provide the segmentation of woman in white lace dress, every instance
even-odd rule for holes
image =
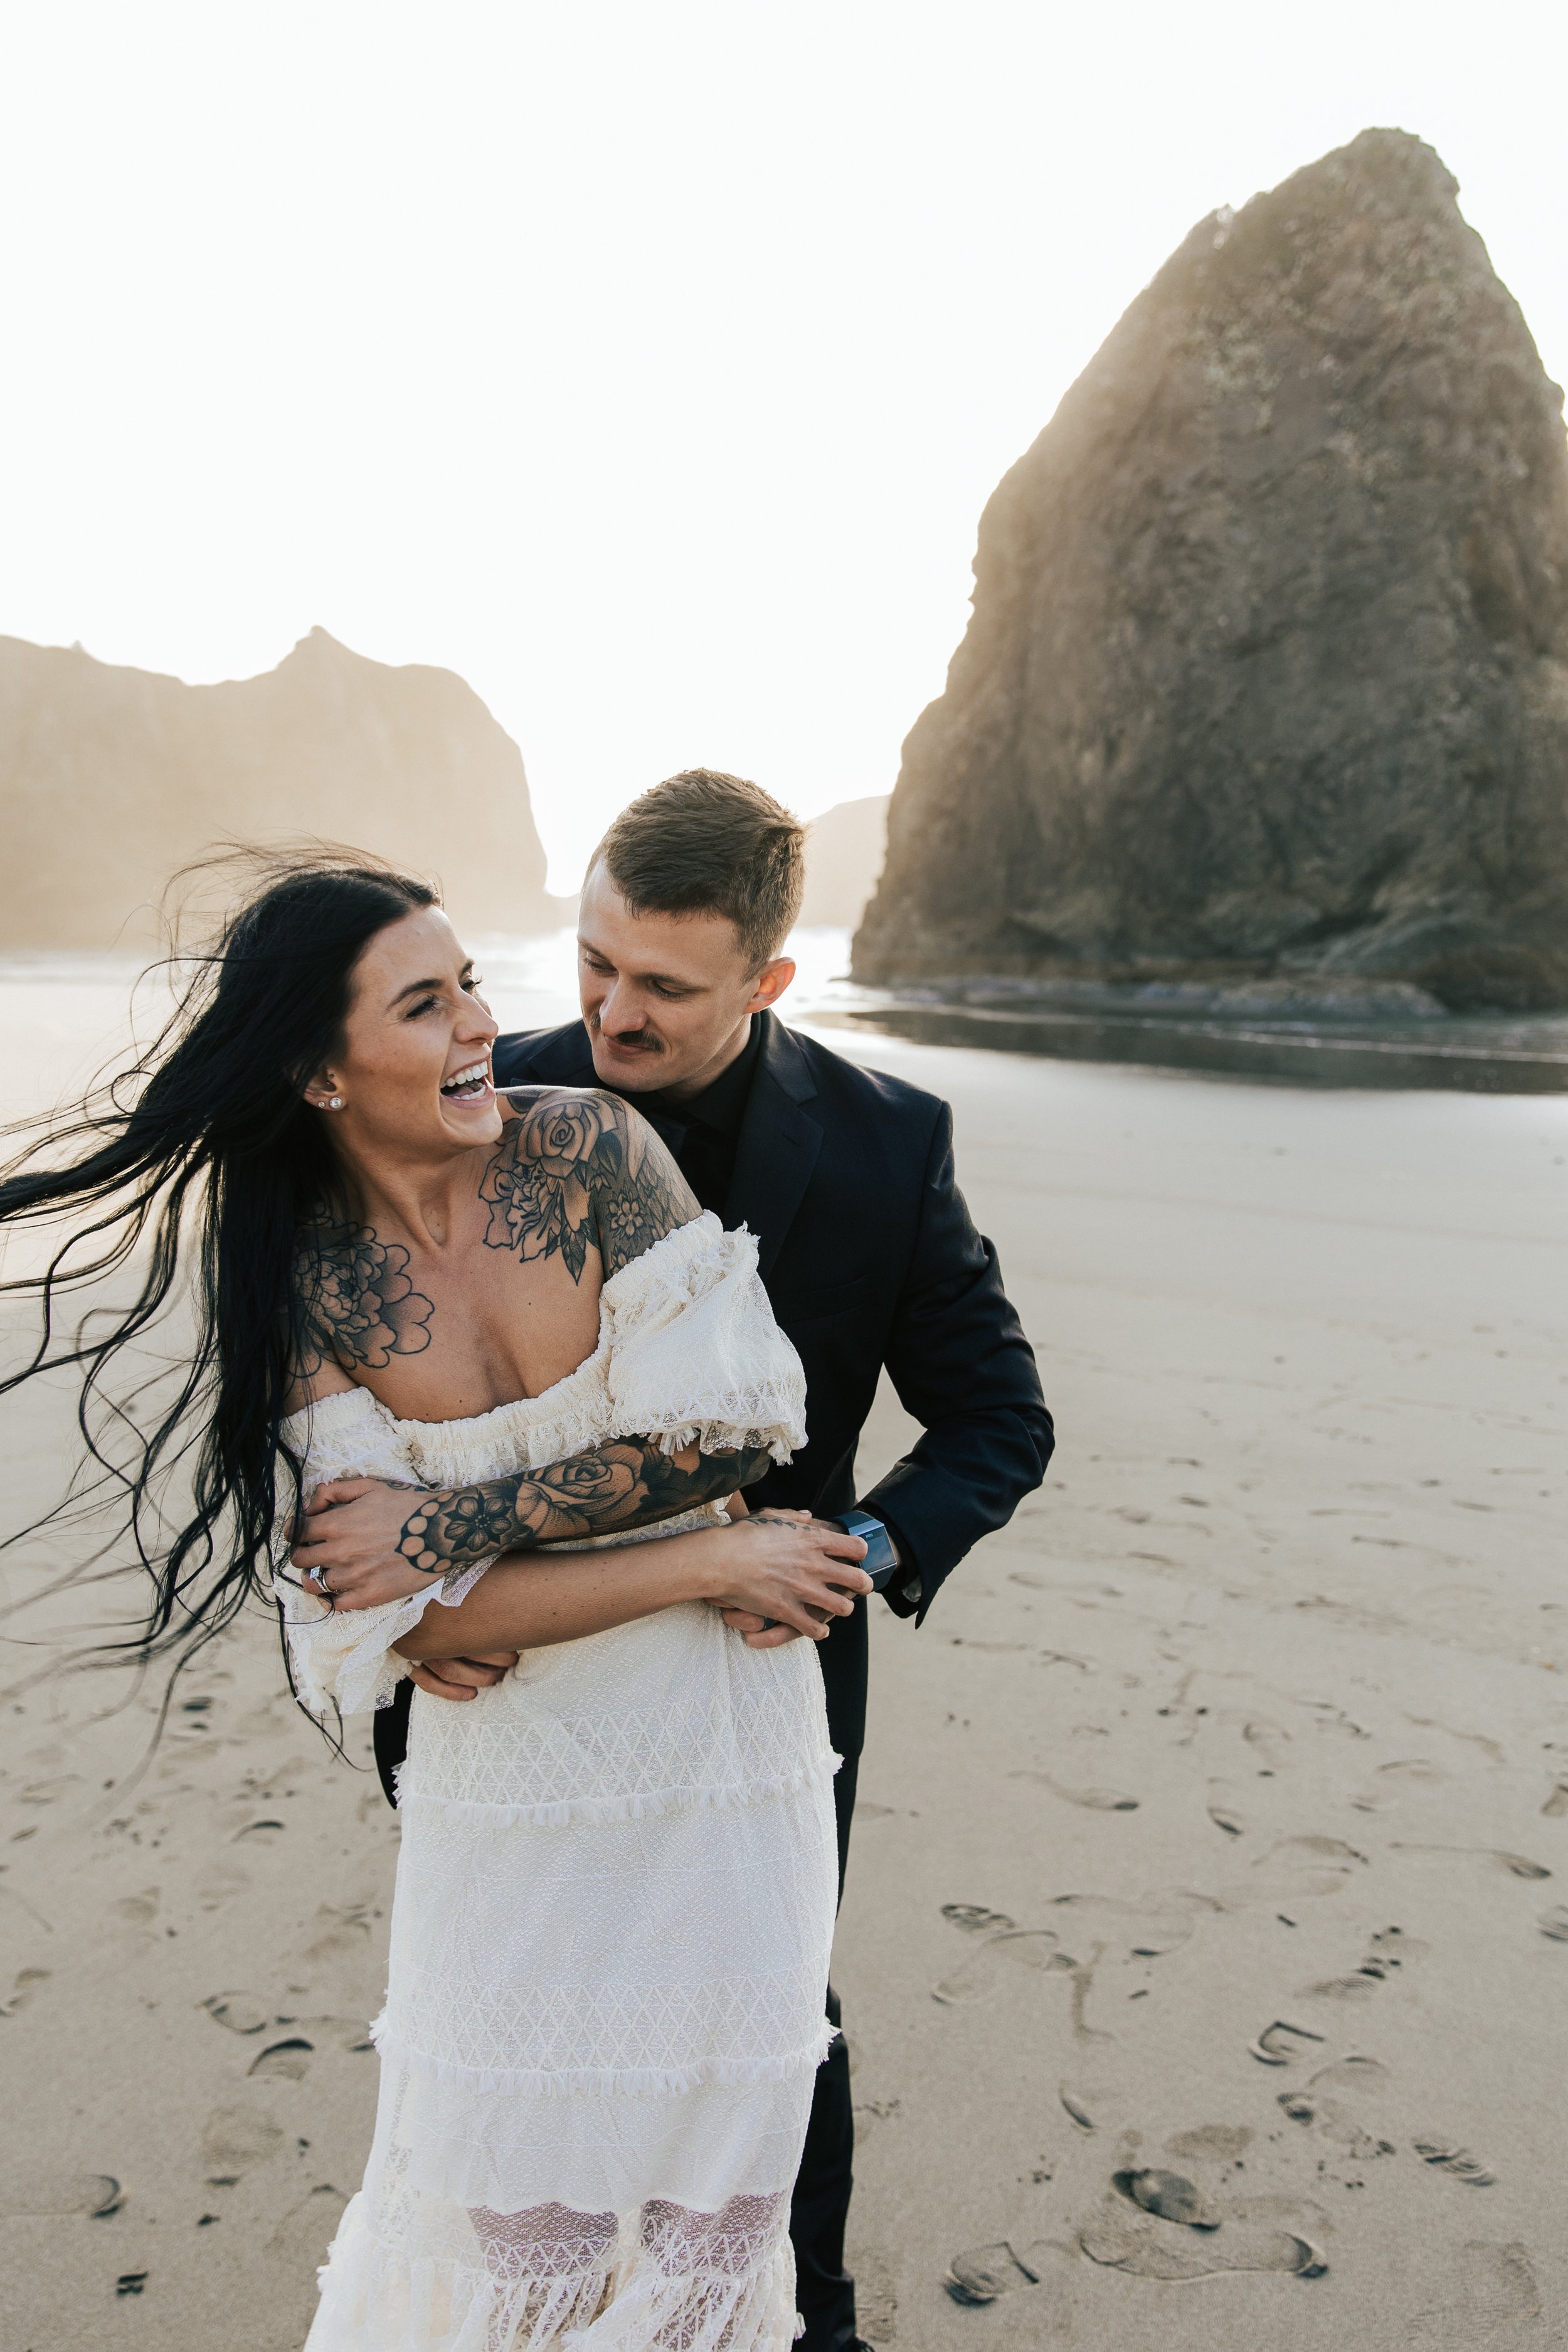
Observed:
[[[386,871],[308,860],[252,897],[140,1075],[140,1097],[94,1114],[95,1150],[70,1167],[40,1153],[0,1185],[0,1221],[110,1204],[131,1232],[158,1208],[162,1243],[139,1307],[90,1353],[96,1376],[168,1296],[188,1193],[205,1180],[197,1363],[184,1396],[147,1441],[147,1470],[198,1396],[206,1422],[193,1518],[159,1566],[148,1649],[224,1622],[272,1563],[300,1698],[326,1719],[385,1700],[413,1659],[520,1652],[515,1670],[460,1707],[416,1698],[400,1793],[403,1835],[381,2048],[381,2104],[367,2172],[327,2260],[310,2352],[539,2352],[568,2338],[584,2352],[782,2352],[795,2332],[788,2207],[819,2059],[837,1883],[830,1753],[819,1677],[807,1646],[866,1585],[854,1540],[779,1516],[733,1521],[724,1501],[804,1438],[802,1373],[769,1312],[750,1239],[701,1214],[652,1133],[614,1097],[546,1093],[504,1129],[488,1074],[494,1024],[433,893]],[[358,1477],[395,1483],[408,1593],[380,1608],[343,1612],[287,1560],[300,1493]],[[773,1620],[763,1633],[731,1633],[723,1609]]]

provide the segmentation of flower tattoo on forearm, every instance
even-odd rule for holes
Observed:
[[[501,1551],[535,1549],[551,1541],[575,1540],[662,1520],[735,1491],[762,1476],[772,1458],[765,1447],[699,1454],[695,1465],[685,1469],[650,1440],[616,1440],[533,1474],[519,1474],[461,1488],[443,1489],[423,1499],[404,1525],[396,1549],[407,1564],[426,1574],[442,1574],[475,1564]]]

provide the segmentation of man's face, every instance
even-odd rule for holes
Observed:
[[[633,914],[601,862],[595,865],[584,887],[578,929],[580,999],[599,1079],[624,1092],[661,1090],[694,1095],[731,1061],[745,1043],[749,1015],[773,1004],[795,974],[793,960],[779,956],[757,971],[747,964],[734,923],[719,913]]]

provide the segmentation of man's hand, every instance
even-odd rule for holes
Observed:
[[[434,1499],[429,1491],[364,1477],[330,1481],[319,1487],[307,1506],[298,1540],[289,1553],[293,1565],[301,1571],[306,1590],[330,1600],[335,1611],[357,1611],[395,1601],[428,1589],[447,1571],[428,1573],[414,1568],[398,1551],[399,1539],[411,1515]]]
[[[454,1701],[469,1701],[479,1689],[489,1687],[499,1682],[518,1663],[519,1652],[509,1651],[471,1657],[411,1663],[411,1677],[418,1688],[433,1696]]]

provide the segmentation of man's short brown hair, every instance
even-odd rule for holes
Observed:
[[[755,783],[721,772],[696,769],[672,776],[640,795],[616,818],[595,853],[634,914],[719,912],[733,921],[744,953],[754,969],[778,954],[797,918],[803,892],[805,828],[797,818]]]

